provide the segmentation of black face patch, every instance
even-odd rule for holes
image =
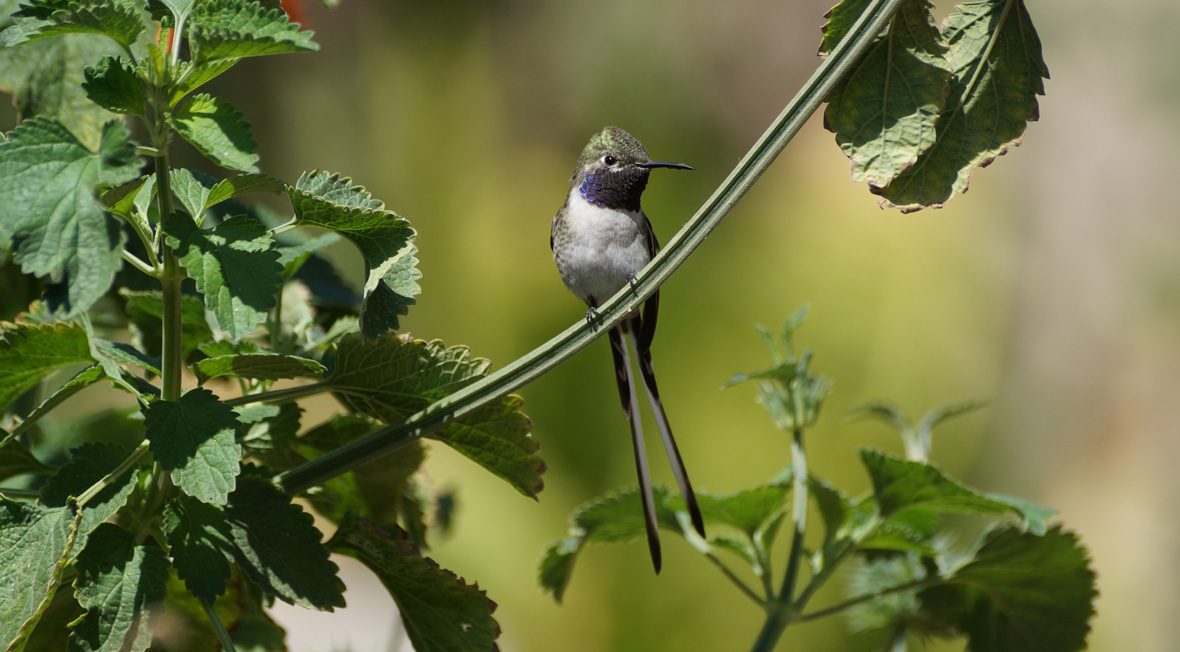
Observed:
[[[579,186],[579,192],[586,201],[598,207],[636,211],[640,210],[641,197],[647,183],[650,172],[646,169],[629,165],[616,168],[601,168],[588,172]]]

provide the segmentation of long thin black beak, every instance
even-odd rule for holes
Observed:
[[[681,163],[658,161],[650,161],[643,163],[637,163],[636,165],[640,167],[649,169],[658,168],[666,168],[684,170],[694,170],[693,166]]]

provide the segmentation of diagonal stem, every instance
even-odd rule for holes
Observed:
[[[523,387],[590,344],[596,338],[624,319],[673,274],[719,225],[832,91],[847,75],[894,14],[902,0],[873,0],[851,29],[718,188],[630,285],[599,307],[599,319],[594,329],[582,320],[534,350],[500,370],[436,402],[398,424],[393,424],[275,477],[285,491],[298,493],[417,439],[451,421]]]

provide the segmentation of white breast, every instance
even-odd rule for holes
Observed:
[[[601,303],[617,292],[627,283],[629,278],[650,261],[646,241],[646,221],[641,212],[602,208],[587,202],[575,186],[570,193],[567,211],[567,226],[572,237],[561,258],[559,270],[567,286],[585,302]]]

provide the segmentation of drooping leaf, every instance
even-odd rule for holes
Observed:
[[[320,533],[314,526],[311,517],[274,485],[262,478],[247,476],[241,478],[225,509],[234,545],[234,556],[240,568],[266,592],[290,603],[327,611],[344,606],[343,584],[337,576],[337,566],[330,561]]]
[[[150,610],[164,600],[168,578],[168,562],[160,548],[135,544],[134,535],[112,524],[104,524],[92,534],[85,548],[78,556],[76,566],[78,575],[74,582],[76,599],[87,612],[82,619],[72,625],[71,649],[88,652],[143,652],[151,642]]]
[[[405,532],[396,526],[379,527],[368,521],[353,516],[346,519],[329,543],[330,550],[355,558],[376,574],[395,601],[410,640],[417,652],[444,652],[493,649],[501,629],[492,614],[496,606],[477,585],[471,584],[419,553]]]
[[[942,38],[949,46],[946,57],[952,72],[946,104],[936,124],[936,140],[913,165],[883,188],[873,189],[888,203],[906,210],[943,205],[956,193],[966,192],[973,169],[986,165],[1019,142],[1029,121],[1036,121],[1040,115],[1036,96],[1044,94],[1043,78],[1048,78],[1039,39],[1023,0],[970,0],[960,3],[942,26]]]
[[[85,69],[82,87],[91,101],[112,112],[139,115],[144,115],[147,98],[143,85],[133,65],[121,57],[105,57],[96,64]]]
[[[862,57],[853,72],[829,94],[824,119],[826,127],[835,134],[837,142],[852,162],[852,179],[879,188],[886,185],[917,160],[919,155],[934,143],[936,120],[945,103],[946,89],[950,74],[944,55],[945,49],[933,19],[929,0],[905,0],[898,8],[885,31]],[[868,4],[865,0],[846,0],[834,8],[824,33],[824,46],[835,45]]]
[[[246,172],[258,172],[257,163],[259,159],[257,148],[250,126],[239,112],[231,105],[206,94],[199,94],[193,96],[169,116],[169,122],[180,136],[213,162],[223,167]]]
[[[212,229],[198,229],[190,217],[181,213],[176,213],[163,222],[169,245],[177,250],[182,264],[204,297],[206,305],[216,318],[220,326],[235,342],[251,333],[267,318],[267,313],[274,307],[281,280],[282,269],[272,239],[263,226],[253,219],[245,216],[231,217]]]
[[[921,600],[941,612],[953,612],[958,628],[968,635],[968,650],[975,652],[1031,652],[1045,650],[1074,651],[1084,649],[1096,594],[1094,573],[1090,566],[1087,552],[1073,533],[1063,530],[1058,525],[1040,536],[1011,527],[1002,527],[989,533],[973,559],[953,572],[948,579],[949,587],[936,587],[920,593]]]
[[[47,481],[40,494],[40,502],[47,507],[66,507],[70,498],[77,497],[117,468],[129,454],[120,447],[108,443],[85,443],[71,452],[72,459]],[[93,497],[82,509],[83,513],[78,528],[78,549],[84,544],[86,537],[124,505],[135,486],[134,475],[129,469],[121,476],[113,479],[105,489]]]
[[[312,359],[293,355],[266,353],[254,353],[252,354],[228,355],[207,358],[194,365],[194,372],[204,381],[213,378],[225,376],[254,379],[273,380],[303,377],[320,377],[327,371],[321,363]]]
[[[233,559],[233,548],[232,537],[226,515],[221,508],[181,495],[169,503],[164,512],[164,527],[169,543],[173,566],[189,591],[198,598],[210,604],[226,591],[226,582],[230,575],[230,563]]]
[[[93,363],[85,329],[75,323],[60,323],[40,325],[16,324],[0,322],[0,412],[7,408],[10,403],[25,392],[34,387],[48,374],[63,367],[84,363]]]
[[[162,343],[161,323],[163,318],[163,306],[162,291],[131,291],[124,289],[119,292],[125,300],[124,308],[137,332],[143,349],[150,355],[159,357]],[[181,330],[182,352],[184,357],[203,343],[213,340],[213,334],[206,319],[204,306],[200,298],[188,295],[181,295]]]
[[[235,440],[238,422],[236,413],[206,389],[193,389],[175,401],[159,400],[152,403],[145,412],[145,425],[151,451],[163,468],[169,471],[173,482],[190,496],[211,504],[225,505],[228,494],[233,491],[240,468],[241,447]]]
[[[568,536],[551,544],[545,551],[539,569],[539,581],[543,589],[551,593],[557,602],[561,601],[572,574],[577,555],[587,543],[623,543],[645,536],[645,526],[641,500],[637,488],[605,495],[587,502],[578,508],[572,516]],[[652,487],[657,522],[659,526],[679,533],[681,529],[674,510],[668,506],[668,495],[664,487]]]
[[[351,180],[328,172],[316,171],[303,174],[289,193],[298,224],[331,230],[351,240],[360,250],[365,263],[366,281],[360,319],[363,333],[371,340],[399,326],[398,316],[406,314],[420,290],[417,282],[421,275],[417,268],[416,248],[413,243],[416,234],[407,221],[391,211],[362,187],[352,184]]]
[[[0,497],[0,640],[17,649],[31,632],[37,617],[49,605],[53,593],[61,582],[61,575],[73,545],[71,530],[73,522],[67,508],[49,509]]]
[[[938,511],[981,514],[998,514],[1017,511],[1010,505],[993,500],[957,482],[932,465],[905,460],[879,451],[865,449],[861,451],[861,458],[869,472],[882,518],[888,517],[902,510],[919,507]]]
[[[63,36],[26,43],[14,47],[0,48],[0,88],[12,94],[18,116],[23,120],[38,116],[55,119],[66,126],[87,148],[94,149],[98,147],[103,126],[117,116],[89,100],[82,87],[85,67],[106,56],[118,53],[120,48],[109,39],[91,34],[68,34]],[[6,23],[7,16],[0,16],[0,25]],[[5,7],[11,7],[16,3],[9,1]]]
[[[106,216],[93,191],[100,184],[117,184],[136,178],[140,161],[123,125],[111,122],[104,130],[98,152],[90,152],[63,125],[51,119],[33,118],[21,123],[0,146],[0,204],[7,207],[8,215],[0,225],[0,240],[9,243],[25,274],[48,277],[53,284],[46,296],[51,309],[67,317],[83,312],[107,290],[121,265],[122,234],[116,222]]]
[[[0,34],[0,47],[14,46],[31,40],[71,33],[91,33],[105,35],[126,48],[134,44],[143,30],[143,23],[135,4],[130,0],[26,0],[13,15],[13,23]]]
[[[487,373],[489,360],[472,357],[467,347],[447,347],[440,341],[427,342],[390,333],[372,342],[356,335],[344,337],[338,345],[332,375],[325,381],[348,408],[388,423],[396,423]],[[531,421],[519,410],[522,400],[510,394],[497,402],[454,420],[427,436],[444,442],[511,484],[524,495],[534,497],[541,489],[544,463],[536,453],[540,445],[530,436]]]
[[[277,7],[268,7],[254,0],[207,0],[196,5],[190,18],[189,40],[197,62],[318,50],[319,46],[312,39],[313,33],[300,29],[299,24],[290,22],[284,11]]]

